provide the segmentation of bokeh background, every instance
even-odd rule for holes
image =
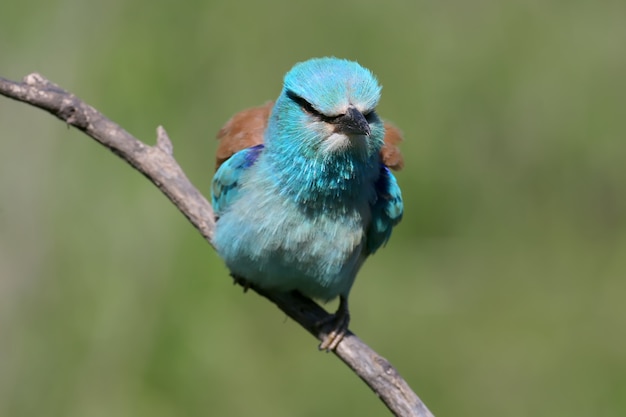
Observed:
[[[625,416],[626,408],[626,3],[619,1],[326,1],[150,1],[3,0],[0,15],[0,75],[14,80],[36,70],[81,97],[147,143],[154,143],[156,125],[163,124],[174,141],[175,155],[193,183],[208,196],[215,147],[214,134],[234,112],[277,97],[283,74],[296,62],[315,56],[332,55],[354,59],[375,72],[384,86],[379,113],[404,129],[406,169],[397,175],[406,201],[405,217],[387,247],[367,262],[352,292],[352,329],[392,362],[437,416]],[[264,299],[233,286],[219,258],[160,192],[135,171],[92,140],[41,111],[0,97],[0,417],[99,417],[388,415],[381,402],[333,356],[317,352],[317,342]]]

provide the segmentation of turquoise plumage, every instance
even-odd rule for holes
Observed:
[[[349,319],[347,298],[357,273],[366,258],[389,240],[393,227],[402,219],[403,209],[401,193],[395,178],[381,158],[386,128],[375,112],[380,96],[380,87],[372,73],[355,62],[333,58],[319,58],[297,64],[286,74],[282,91],[273,107],[263,134],[263,143],[236,152],[219,167],[212,181],[212,200],[217,219],[214,244],[233,276],[263,288],[284,291],[296,290],[307,296],[326,301],[340,296],[340,307],[335,316],[333,330],[322,343],[321,349],[334,349],[345,333]]]

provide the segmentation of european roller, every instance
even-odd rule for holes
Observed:
[[[400,169],[403,161],[396,144],[401,141],[400,131],[383,122],[376,113],[381,88],[373,74],[355,62],[334,58],[317,58],[296,64],[285,76],[282,90],[277,101],[236,114],[219,132],[220,145],[217,154],[217,170],[212,182],[212,203],[217,218],[213,244],[237,281],[275,291],[297,291],[309,297],[325,301],[340,297],[339,309],[325,325],[332,327],[319,347],[324,350],[334,350],[346,333],[349,321],[348,296],[356,276],[365,259],[386,243],[404,213],[401,191],[389,168]]]

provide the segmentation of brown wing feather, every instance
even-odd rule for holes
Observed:
[[[244,110],[234,115],[220,130],[216,136],[219,141],[219,145],[216,154],[216,169],[235,153],[246,148],[254,146],[263,143],[263,134],[268,122],[269,116],[274,103],[271,101],[261,106]]]
[[[216,154],[216,169],[235,153],[246,148],[263,143],[263,135],[274,103],[271,101],[261,106],[244,110],[234,115],[219,131],[217,137],[219,144]],[[401,131],[392,124],[385,122],[385,130],[384,145],[381,151],[382,162],[390,168],[396,170],[402,169],[404,164],[398,145],[403,140]]]
[[[402,169],[404,165],[404,161],[398,145],[403,141],[403,135],[399,128],[389,122],[385,122],[385,131],[384,144],[380,151],[383,163],[392,169],[398,171]]]

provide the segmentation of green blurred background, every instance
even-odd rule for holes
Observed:
[[[161,1],[3,0],[0,15],[0,75],[16,80],[35,70],[80,96],[145,142],[154,143],[156,125],[164,124],[173,140],[176,157],[193,182],[207,195],[214,165],[215,133],[234,112],[278,96],[283,74],[297,61],[324,54],[355,59],[376,73],[384,87],[379,113],[404,129],[406,169],[397,175],[406,203],[405,217],[387,247],[367,262],[352,292],[352,329],[396,366],[434,413],[440,416],[626,416],[626,3],[619,1],[327,1],[305,2]],[[233,286],[219,258],[169,202],[138,173],[90,139],[40,111],[0,97],[0,416],[97,417],[388,415],[382,403],[333,356],[317,352],[317,342],[264,299]]]

